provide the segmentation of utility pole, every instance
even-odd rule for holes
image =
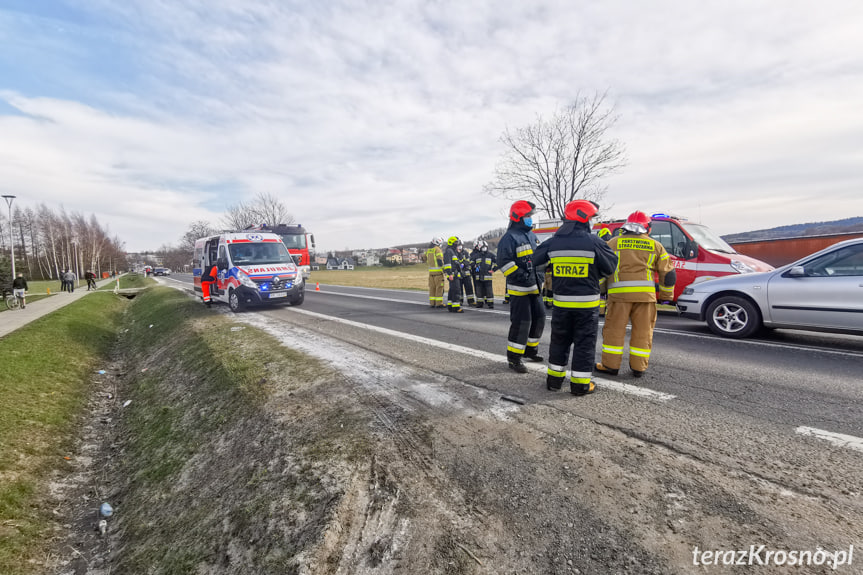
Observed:
[[[16,196],[12,195],[2,195],[2,198],[6,200],[8,208],[9,219],[8,219],[10,234],[10,243],[11,263],[12,279],[14,280],[16,276],[14,250],[14,238],[11,213],[11,206]]]

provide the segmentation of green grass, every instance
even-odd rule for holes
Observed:
[[[93,294],[46,316],[0,339],[0,355],[3,359],[0,375],[0,518],[0,573],[11,575],[36,573],[36,563],[47,551],[45,546],[54,523],[45,493],[47,479],[51,473],[68,465],[65,460],[74,439],[76,419],[85,404],[91,379],[114,342],[122,311],[128,304],[127,300],[107,294]]]
[[[155,280],[136,273],[122,275],[119,279],[119,283],[120,289],[124,289],[139,288],[158,285],[159,284]],[[101,290],[113,290],[116,285],[116,281],[111,281],[99,288]]]

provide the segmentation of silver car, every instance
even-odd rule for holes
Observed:
[[[677,303],[681,316],[706,322],[711,330],[718,335],[734,338],[748,337],[763,327],[774,328],[789,328],[857,334],[863,335],[863,237],[841,242],[771,272],[756,273],[728,276],[690,285],[683,291]]]

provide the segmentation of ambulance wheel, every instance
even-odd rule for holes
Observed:
[[[751,302],[743,297],[733,296],[723,296],[712,302],[707,309],[706,319],[708,326],[712,332],[720,336],[738,339],[749,337],[761,328],[761,315],[757,307]]]
[[[303,290],[299,292],[299,293],[296,297],[290,300],[290,305],[293,306],[297,306],[301,305],[304,301],[304,290]]]
[[[232,312],[239,312],[243,310],[244,306],[242,301],[239,295],[236,290],[231,290],[229,294],[228,302],[230,308]]]

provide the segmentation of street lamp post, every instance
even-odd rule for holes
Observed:
[[[14,236],[12,226],[11,207],[12,203],[16,196],[12,195],[2,195],[2,198],[6,200],[8,208],[9,220],[8,218],[9,228],[10,242],[11,264],[12,278],[14,279],[16,276],[15,268],[14,245]]]
[[[75,264],[76,286],[74,287],[80,288],[80,270],[78,252],[79,247],[77,240],[71,240],[74,247],[75,255]]]

